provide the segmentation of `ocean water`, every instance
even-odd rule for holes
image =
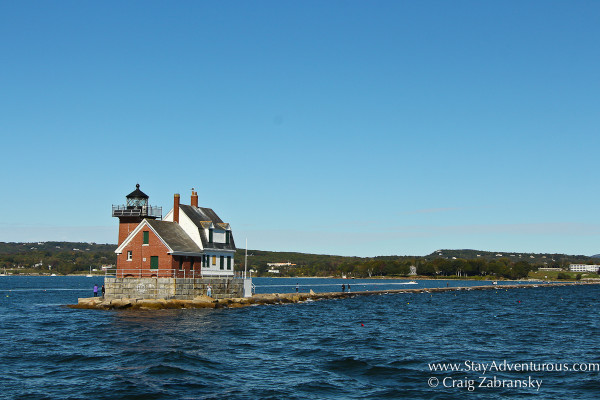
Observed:
[[[68,277],[0,277],[0,399],[444,399],[470,398],[485,399],[524,398],[551,399],[596,399],[600,397],[599,371],[592,364],[600,364],[598,297],[600,285],[582,285],[567,287],[512,289],[378,295],[281,305],[256,306],[239,309],[134,311],[71,310],[62,305],[75,303],[78,297],[90,297],[93,283],[102,284],[102,278]],[[256,279],[257,291],[294,291],[297,282],[302,290],[335,287],[342,281],[285,279]],[[431,371],[433,363],[456,363],[460,371]],[[401,282],[365,282],[367,289],[381,283],[398,289]],[[416,287],[436,284],[445,286],[445,282],[419,281]],[[357,291],[361,282],[351,282]]]

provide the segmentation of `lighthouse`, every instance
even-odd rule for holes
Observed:
[[[221,298],[246,296],[251,294],[251,281],[234,272],[234,259],[236,248],[230,224],[223,221],[213,209],[198,206],[198,194],[193,188],[189,205],[182,204],[179,193],[173,195],[173,207],[163,218],[162,207],[150,206],[148,202],[149,196],[142,192],[138,183],[135,190],[126,196],[127,201],[125,205],[112,206],[112,215],[119,219],[119,231],[118,246],[115,252],[117,256],[117,266],[114,278],[106,280],[107,297],[172,298],[188,299],[204,294],[210,284],[212,295]]]
[[[162,218],[162,207],[153,207],[148,204],[149,196],[140,190],[140,185],[136,183],[136,189],[126,196],[126,205],[112,205],[112,216],[119,218],[119,227],[118,244],[120,245],[135,228],[145,219],[150,219],[154,220]]]

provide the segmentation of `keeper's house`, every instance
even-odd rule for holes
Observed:
[[[198,193],[192,190],[190,205],[181,204],[179,194],[175,194],[173,208],[162,219],[162,208],[150,206],[148,202],[148,196],[140,190],[138,184],[133,192],[126,196],[127,205],[112,206],[112,216],[119,218],[119,242],[116,250],[117,262],[115,280],[107,280],[107,294],[108,296],[110,283],[120,284],[122,288],[135,286],[143,297],[169,297],[186,298],[205,293],[210,283],[212,293],[218,297],[239,297],[237,284],[242,284],[241,278],[234,282],[234,263],[235,245],[230,225],[223,222],[211,208],[198,207]],[[179,287],[171,290],[167,286],[179,286],[186,282],[193,286],[194,290],[182,294]],[[237,288],[222,293],[218,285],[226,283],[227,288],[233,284]],[[124,289],[123,293],[114,292],[114,297],[131,295]],[[152,283],[150,292],[154,291],[154,295],[147,295],[147,283]],[[152,278],[169,278],[169,280],[153,281]],[[130,279],[139,279],[138,284]]]

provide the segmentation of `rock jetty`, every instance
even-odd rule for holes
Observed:
[[[76,309],[100,309],[104,310],[121,309],[134,309],[145,310],[203,308],[236,308],[256,305],[283,304],[330,299],[339,299],[360,296],[407,293],[435,293],[453,291],[492,290],[499,290],[524,288],[548,287],[593,284],[594,283],[586,283],[560,282],[562,283],[539,283],[500,285],[487,285],[483,286],[428,288],[387,290],[373,291],[316,293],[311,290],[310,293],[256,294],[251,297],[245,298],[214,299],[207,296],[199,296],[191,300],[169,299],[139,299],[131,298],[105,299],[100,297],[84,298],[78,298],[78,304],[67,306]]]

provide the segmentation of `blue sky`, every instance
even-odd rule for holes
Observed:
[[[2,136],[0,241],[42,241],[53,240],[117,242],[117,222],[109,211],[140,183],[152,203],[168,211],[177,192],[188,205],[192,186],[199,192],[200,205],[212,208],[233,227],[237,244],[255,249],[363,256],[390,255],[424,255],[441,248],[469,248],[495,251],[600,254],[599,188],[594,173],[598,171],[600,67],[600,3],[595,1],[256,1],[132,1],[124,2],[38,1],[0,2],[0,132]]]

